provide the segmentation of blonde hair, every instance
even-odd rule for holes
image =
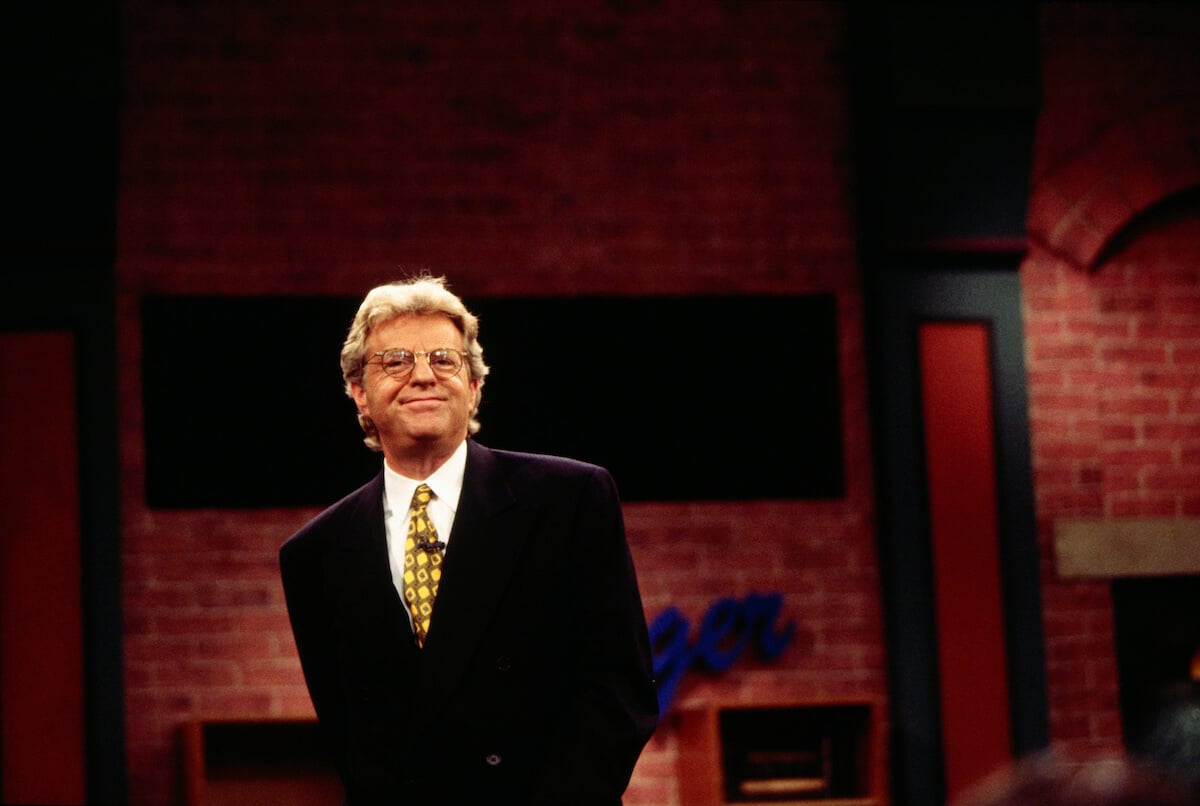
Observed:
[[[399,317],[409,315],[444,315],[453,323],[463,337],[462,348],[471,380],[479,384],[467,432],[473,435],[479,431],[478,413],[484,379],[490,370],[484,362],[482,348],[478,340],[478,318],[468,310],[462,300],[448,289],[446,278],[424,274],[412,279],[378,286],[367,293],[352,322],[341,351],[340,360],[346,395],[353,397],[352,384],[362,384],[366,362],[367,341],[373,328]],[[377,429],[369,417],[359,413],[358,421],[365,434],[364,443],[374,451],[383,451]]]

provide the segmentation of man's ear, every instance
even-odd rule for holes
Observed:
[[[367,398],[364,387],[361,383],[351,382],[350,387],[352,396],[360,413],[369,416],[369,408]]]

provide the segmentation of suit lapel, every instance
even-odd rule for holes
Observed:
[[[450,538],[430,631],[421,655],[422,673],[428,680],[438,680],[439,690],[451,693],[461,677],[490,621],[496,614],[500,599],[514,570],[527,530],[514,528],[512,508],[515,500],[489,449],[469,440],[468,456],[463,488]],[[448,698],[428,698],[435,702],[445,702]]]
[[[412,636],[404,605],[396,591],[391,577],[383,513],[383,476],[382,472],[356,494],[355,508],[346,527],[337,536],[337,550],[331,553],[328,562],[334,565],[328,578],[339,586],[338,601],[342,603],[342,619],[355,621],[356,626],[369,625],[378,632],[379,646],[390,646],[396,643],[396,636]],[[415,663],[415,650],[410,641],[402,640],[399,656]]]

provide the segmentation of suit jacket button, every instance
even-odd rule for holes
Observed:
[[[485,762],[490,766],[497,766],[501,763],[502,759],[500,755],[492,753],[486,756]]]
[[[499,672],[508,672],[511,668],[511,658],[503,655],[497,658],[496,663],[496,667]]]

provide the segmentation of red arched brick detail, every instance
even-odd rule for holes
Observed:
[[[1108,127],[1068,158],[1034,180],[1027,213],[1027,225],[1030,241],[1084,271],[1093,268],[1107,245],[1136,216],[1171,195],[1200,184],[1200,99],[1191,98],[1143,111]]]

